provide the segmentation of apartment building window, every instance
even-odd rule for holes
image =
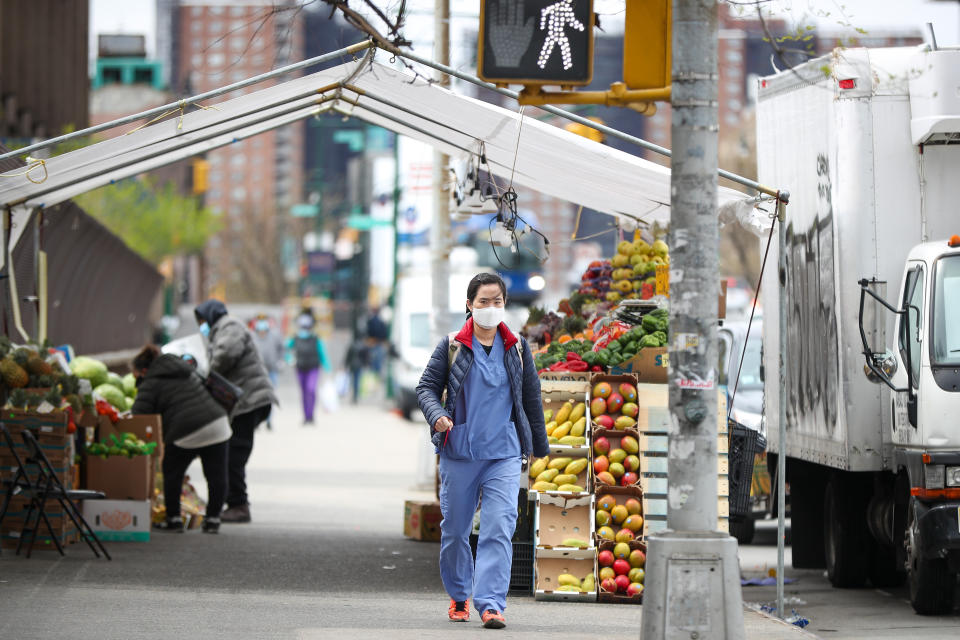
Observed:
[[[246,8],[242,7],[232,7],[230,10],[230,15],[233,17],[242,17],[246,15]]]
[[[218,67],[223,65],[225,61],[225,56],[221,53],[215,53],[207,56],[207,62],[208,66],[213,67]]]

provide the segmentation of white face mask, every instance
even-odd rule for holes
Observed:
[[[489,329],[497,327],[504,320],[505,310],[503,307],[490,306],[483,308],[473,308],[472,313],[475,322],[482,328]]]

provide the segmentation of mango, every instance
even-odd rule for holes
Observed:
[[[569,457],[558,457],[558,458],[551,459],[547,465],[547,468],[552,469],[559,469],[557,470],[565,469],[570,463],[573,459]]]
[[[627,383],[621,383],[619,387],[619,391],[622,396],[626,402],[635,402],[637,398],[637,391],[635,387],[631,384]]]
[[[584,402],[578,402],[575,406],[568,418],[569,421],[576,423],[581,417],[585,416],[586,406]]]
[[[590,408],[591,410],[591,415],[595,418],[606,413],[606,400],[601,397],[595,397],[591,402]]]
[[[580,592],[581,590],[579,584],[575,585],[569,584],[567,585],[562,585],[557,588],[556,591],[569,592]]]
[[[544,481],[545,482],[552,482],[557,475],[559,474],[559,470],[555,469],[546,469],[535,478],[536,482]]]
[[[561,546],[570,547],[587,547],[589,546],[588,542],[578,538],[566,538],[561,542]],[[573,576],[570,576],[575,579],[575,584],[579,585],[581,581]],[[574,582],[569,582],[565,583],[561,582],[564,584],[574,584]],[[571,575],[569,574],[561,574],[564,575]]]
[[[555,476],[549,480],[553,482],[558,485],[572,484],[576,484],[577,480],[577,475],[573,474],[563,473]]]
[[[571,574],[560,574],[557,578],[558,584],[565,586],[574,585],[579,587],[581,580],[575,576]]]
[[[548,410],[544,410],[544,423],[548,423],[552,421],[554,411],[551,409],[546,409]]]
[[[572,427],[569,435],[576,436],[583,436],[585,432],[586,426],[586,417],[581,415],[574,423]]]
[[[567,435],[562,438],[558,439],[558,444],[566,445],[571,446],[581,446],[586,444],[586,438],[582,436]]]
[[[617,485],[616,480],[609,472],[605,471],[604,472],[598,473],[596,477],[599,482],[603,484],[613,486]]]
[[[546,424],[545,431],[548,436],[551,436],[558,425],[557,421],[552,421],[547,423]]]
[[[555,483],[549,482],[540,481],[534,483],[531,488],[532,490],[537,491],[556,491],[558,487]]]
[[[621,441],[621,448],[629,454],[637,454],[639,450],[639,445],[637,440],[633,437],[628,435],[623,437]]]
[[[621,415],[614,421],[614,425],[615,429],[620,430],[624,430],[628,428],[634,427],[636,424],[636,420],[629,416]]]
[[[549,459],[545,457],[536,460],[531,464],[529,472],[530,477],[535,478],[547,468],[547,463]]]
[[[548,436],[548,444],[559,444],[559,439],[555,437],[551,436]]]
[[[574,484],[564,484],[557,487],[557,491],[572,492],[585,492],[585,490],[582,486]]]
[[[572,400],[563,404],[556,414],[555,419],[558,424],[562,424],[567,421],[574,408],[574,404]]]
[[[580,587],[581,591],[589,592],[591,591],[595,591],[596,589],[595,577],[593,573],[589,573],[581,582]]]
[[[556,428],[550,435],[551,435],[559,439],[569,434],[572,428],[573,424],[568,420]]]
[[[587,467],[588,462],[587,458],[579,458],[573,460],[565,466],[564,471],[565,474],[578,475]]]
[[[610,384],[606,382],[601,382],[594,386],[592,392],[591,397],[594,398],[600,397],[606,399],[612,392],[612,388]]]

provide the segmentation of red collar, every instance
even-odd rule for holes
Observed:
[[[455,337],[455,339],[472,350],[473,326],[473,317],[467,319],[464,325],[460,331]],[[504,348],[507,352],[518,342],[518,338],[512,333],[505,323],[500,323],[498,327],[499,332],[504,343]]]

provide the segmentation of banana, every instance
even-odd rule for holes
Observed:
[[[578,458],[568,463],[564,468],[564,473],[566,474],[579,475],[587,467],[588,461],[586,458]]]
[[[552,469],[564,469],[574,460],[569,457],[559,457],[551,460],[547,463],[547,468]]]
[[[585,416],[586,406],[584,402],[578,402],[575,406],[567,419],[573,422],[577,422],[580,418]]]
[[[555,419],[558,424],[562,424],[568,420],[570,415],[574,408],[573,400],[563,403],[563,405],[558,411],[555,417]]]

